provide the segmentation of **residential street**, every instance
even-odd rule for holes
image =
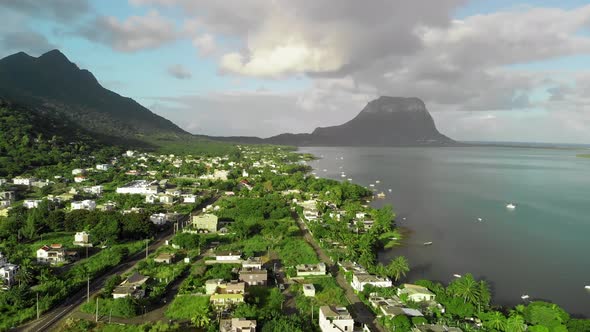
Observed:
[[[356,321],[366,324],[372,331],[377,331],[386,332],[377,321],[374,314],[358,297],[350,285],[345,279],[344,275],[339,268],[315,241],[302,220],[294,213],[294,217],[305,239],[314,249],[320,260],[328,266],[332,275],[336,277],[336,281],[341,288],[345,290],[345,293],[352,309],[351,312]]]

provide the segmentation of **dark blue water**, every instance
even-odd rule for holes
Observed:
[[[523,294],[528,294],[533,299],[543,299],[559,304],[571,313],[590,317],[590,292],[583,287],[590,284],[590,159],[577,158],[576,154],[585,150],[569,150],[481,147],[457,148],[361,148],[324,147],[299,149],[322,158],[309,164],[316,169],[317,175],[342,180],[341,171],[355,183],[366,186],[380,179],[375,188],[386,193],[386,199],[376,201],[374,205],[393,204],[399,223],[413,231],[405,247],[380,253],[380,260],[386,262],[397,255],[406,255],[413,269],[408,277],[409,281],[424,278],[446,282],[451,280],[453,274],[473,273],[477,278],[485,278],[492,285],[495,304],[512,305],[519,303]],[[518,207],[511,211],[505,207],[510,201]],[[433,241],[434,245],[425,247],[425,241]]]

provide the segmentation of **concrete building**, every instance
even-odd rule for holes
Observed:
[[[375,287],[392,287],[392,281],[389,279],[366,273],[362,272],[360,273],[353,273],[353,277],[352,280],[351,285],[355,290],[360,292],[363,291],[365,285],[371,285]]]
[[[205,213],[207,214],[192,215],[192,221],[193,227],[198,230],[205,231],[209,233],[213,233],[217,232],[218,224],[218,218],[216,215]]]
[[[59,263],[65,262],[66,259],[65,250],[61,244],[52,244],[49,246],[45,245],[38,249],[36,253],[37,262],[40,263],[58,264]]]
[[[325,263],[321,262],[322,263],[314,264],[300,264],[296,266],[297,275],[298,277],[305,276],[321,276],[326,274],[326,267]]]
[[[323,306],[319,308],[319,327],[322,332],[350,332],[354,331],[354,321],[348,310],[344,307]]]
[[[78,246],[87,247],[92,247],[92,243],[90,243],[89,239],[89,235],[87,232],[83,231],[81,232],[77,232],[74,237],[74,241],[73,244]]]
[[[418,285],[410,284],[403,284],[397,291],[398,296],[401,296],[402,294],[406,294],[409,300],[416,302],[426,302],[435,300],[435,294],[426,288]]]
[[[144,276],[136,272],[135,272],[125,280],[117,287],[113,291],[112,295],[114,299],[121,298],[129,297],[133,297],[137,299],[145,297],[145,292],[142,286],[149,280],[149,276]]]
[[[248,320],[244,318],[233,318],[229,319],[224,319],[220,320],[220,332],[256,332],[256,320]]]
[[[75,201],[71,202],[71,210],[87,210],[91,211],[96,209],[96,202],[93,200],[84,200],[82,201]]]
[[[248,286],[255,286],[266,285],[268,280],[268,272],[266,269],[244,268],[239,271],[239,280],[244,282]]]
[[[119,194],[132,194],[149,195],[153,194],[154,195],[159,192],[159,187],[156,181],[151,182],[146,180],[137,180],[129,183],[122,187],[117,188],[116,191]]]
[[[15,277],[19,267],[17,265],[9,263],[0,251],[0,279],[3,283],[2,287],[6,289],[11,287],[15,282]]]
[[[314,297],[315,295],[315,288],[313,284],[303,284],[303,290],[304,296],[309,297]]]
[[[23,206],[28,209],[37,208],[41,202],[41,200],[36,200],[28,199],[23,201]]]

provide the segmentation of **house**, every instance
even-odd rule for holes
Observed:
[[[9,182],[4,178],[0,178],[0,186],[5,184]]]
[[[87,232],[83,231],[81,232],[77,232],[74,237],[74,241],[73,244],[78,246],[87,247],[92,247],[92,243],[89,242],[89,235]]]
[[[65,250],[61,244],[52,244],[48,246],[45,245],[38,249],[36,253],[37,262],[42,263],[46,263],[55,264],[65,262],[66,255]]]
[[[23,201],[23,206],[28,209],[37,208],[41,202],[41,200],[36,200],[28,199]]]
[[[214,181],[216,180],[227,181],[229,173],[229,171],[225,170],[214,170],[213,174],[208,174],[200,176],[199,179],[213,180]]]
[[[303,290],[304,296],[309,297],[314,297],[315,295],[315,288],[313,284],[303,284]]]
[[[416,309],[408,308],[393,306],[380,306],[379,308],[382,313],[386,316],[393,317],[400,315],[404,315],[410,317],[422,317],[423,315],[420,311]]]
[[[398,296],[407,295],[408,300],[416,302],[426,302],[435,300],[435,294],[426,288],[418,285],[410,284],[404,284],[397,291]]]
[[[153,194],[148,194],[150,195],[146,195],[145,199],[145,203],[152,204],[153,204],[159,201],[159,197],[157,195]]]
[[[256,320],[248,320],[244,318],[233,318],[229,319],[220,319],[220,332],[256,332]]]
[[[192,203],[196,203],[197,196],[192,194],[184,194],[186,195],[182,195],[183,203],[192,204]]]
[[[233,263],[238,262],[236,263],[241,263],[241,252],[239,251],[233,251],[235,252],[228,251],[224,251],[226,252],[220,252],[216,254],[216,260],[219,261],[224,261],[229,263]]]
[[[218,282],[215,292],[211,295],[210,300],[211,303],[216,306],[223,306],[234,305],[239,304],[244,302],[245,288],[245,283],[236,281],[226,282]],[[207,289],[207,283],[206,286]]]
[[[166,224],[167,220],[166,214],[162,213],[157,213],[159,214],[154,214],[150,215],[150,221],[156,225],[160,226]]]
[[[322,332],[350,332],[354,331],[354,321],[352,317],[348,311],[345,307],[321,306],[319,309],[319,327]]]
[[[250,257],[246,260],[242,261],[242,268],[262,269],[262,258],[260,257]]]
[[[124,210],[123,209],[122,214],[139,213],[143,213],[145,210],[142,208],[133,207],[130,209]]]
[[[176,254],[166,253],[161,253],[156,257],[154,258],[154,262],[159,263],[163,263],[170,264],[174,261],[175,255]]]
[[[14,264],[10,264],[0,251],[0,279],[3,283],[3,288],[8,288],[13,285],[15,281],[15,277],[19,267]]]
[[[455,327],[449,327],[445,325],[423,324],[425,325],[418,325],[412,328],[410,332],[461,332],[463,331],[459,328]]]
[[[71,202],[71,210],[89,210],[91,211],[96,209],[96,202],[93,200],[84,200],[82,201],[75,201]]]
[[[50,185],[53,182],[51,182],[47,180],[39,180],[31,182],[31,186],[39,188],[43,188]]]
[[[97,169],[95,170],[106,171],[107,171],[113,166],[109,164],[97,164],[95,168]]]
[[[215,293],[217,289],[220,284],[224,283],[224,280],[222,279],[210,279],[205,282],[205,286],[206,294],[210,295]]]
[[[268,273],[266,269],[244,268],[239,271],[239,280],[244,282],[248,286],[253,286],[266,285],[268,278]]]
[[[100,206],[100,207],[102,211],[113,211],[116,209],[117,205],[117,203],[115,202],[109,201]]]
[[[361,292],[363,291],[365,285],[371,285],[375,287],[392,287],[392,282],[390,279],[381,277],[364,272],[353,273],[351,285],[356,291]]]
[[[71,173],[71,174],[75,176],[76,175],[84,174],[87,172],[83,169],[82,169],[76,168],[78,169],[73,169]]]
[[[112,294],[114,299],[121,298],[129,297],[133,297],[137,299],[145,297],[145,291],[143,287],[150,278],[142,275],[137,272],[135,272],[125,280],[118,286],[114,290]]]
[[[216,215],[205,213],[207,214],[193,215],[192,220],[193,228],[211,233],[217,232],[218,224],[218,218]]]
[[[15,199],[15,192],[13,191],[2,191],[4,192],[0,192],[0,200],[14,201]]]
[[[32,182],[33,182],[37,179],[33,178],[30,178],[17,177],[13,178],[13,184],[16,185],[31,186]]]
[[[167,204],[173,204],[174,202],[174,196],[166,194],[162,195],[160,195],[159,198],[160,203]]]
[[[242,294],[214,294],[210,296],[210,301],[212,305],[225,307],[226,306],[239,305],[240,303],[244,303],[244,295]]]
[[[300,264],[296,266],[297,275],[298,277],[305,276],[321,276],[326,274],[326,267],[325,263],[321,262],[322,263],[314,264]]]
[[[80,183],[86,181],[87,181],[87,177],[84,175],[79,175],[74,177],[74,182],[76,183]]]
[[[122,187],[116,188],[116,193],[121,194],[132,194],[149,195],[153,194],[154,195],[159,192],[159,187],[156,181],[151,182],[146,180],[136,180],[128,183]]]
[[[82,188],[82,191],[89,194],[97,195],[101,195],[103,192],[104,187],[100,185],[96,185],[98,186],[94,186],[86,187]]]

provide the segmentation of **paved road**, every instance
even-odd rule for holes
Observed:
[[[313,248],[320,259],[322,261],[328,265],[332,275],[336,277],[336,280],[340,287],[345,290],[346,296],[353,310],[353,315],[356,321],[366,324],[372,331],[378,331],[385,332],[386,330],[378,323],[374,314],[358,297],[350,285],[345,279],[344,275],[339,268],[317,243],[302,220],[294,212],[293,216],[299,226],[304,238]]]
[[[86,300],[86,288],[83,288],[67,299],[61,304],[42,315],[39,319],[23,325],[15,330],[26,332],[44,332],[49,331],[56,327],[61,320],[67,317],[80,305]],[[145,258],[145,251],[142,251],[130,257],[123,263],[113,268],[101,276],[93,280],[90,284],[90,298],[102,288],[106,279],[115,274],[122,274],[129,270],[139,262]],[[163,245],[174,236],[172,228],[159,234],[155,240],[148,247],[148,252],[153,252]],[[215,196],[201,205],[203,206],[214,203],[220,196]],[[181,222],[186,222],[189,216],[184,216]]]

